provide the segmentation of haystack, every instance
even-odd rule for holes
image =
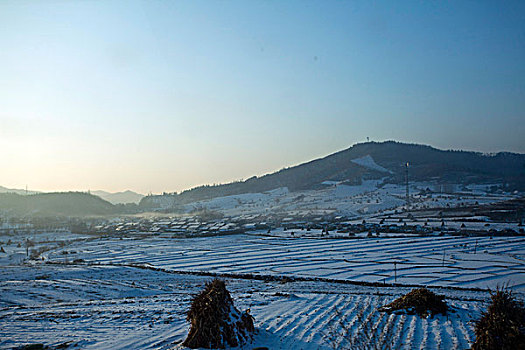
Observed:
[[[446,314],[448,308],[443,295],[438,295],[425,288],[421,288],[417,289],[414,289],[407,294],[395,300],[391,303],[379,309],[380,311],[389,312],[393,312],[399,310],[404,310],[409,314],[417,314],[426,317],[427,315]]]
[[[191,325],[189,333],[183,345],[192,348],[225,348],[226,346],[235,347],[250,340],[254,331],[253,317],[246,311],[241,313],[234,305],[230,294],[226,288],[225,282],[216,278],[211,283],[207,283],[203,291],[196,295],[187,314],[187,319]]]
[[[471,348],[474,350],[501,350],[516,350],[525,349],[525,308],[522,302],[515,299],[511,291],[503,289],[497,289],[495,293],[491,293],[491,303],[486,312],[483,313],[481,319],[476,322],[475,329],[476,340]]]

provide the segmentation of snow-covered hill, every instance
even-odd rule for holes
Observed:
[[[220,197],[188,203],[181,206],[177,204],[176,198],[168,196],[158,196],[151,198],[156,207],[164,210],[172,208],[187,213],[203,210],[219,212],[227,216],[283,214],[293,216],[332,215],[343,215],[349,217],[360,217],[387,211],[404,210],[406,206],[406,186],[387,182],[387,178],[373,180],[364,180],[361,184],[353,185],[343,182],[323,181],[320,189],[290,192],[286,187],[260,193],[249,193]],[[409,188],[411,201],[410,205],[412,210],[444,207],[453,208],[472,205],[478,205],[497,202],[519,197],[520,194],[507,193],[503,192],[495,193],[490,190],[491,187],[502,187],[501,183],[485,187],[481,186],[466,187],[454,186],[458,191],[454,193],[445,193],[437,181],[427,182],[411,182]]]
[[[255,176],[243,181],[219,185],[195,187],[178,194],[145,197],[141,202],[142,207],[150,209],[158,208],[157,203],[171,203],[175,206],[180,206],[221,197],[226,197],[254,193],[264,193],[280,188],[287,188],[289,192],[294,194],[320,190],[327,186],[348,185],[355,186],[363,183],[368,186],[367,180],[376,180],[383,179],[383,182],[402,186],[406,179],[406,164],[410,163],[408,179],[411,185],[428,183],[430,189],[439,192],[453,192],[470,185],[497,184],[504,184],[507,191],[525,191],[525,179],[523,169],[525,162],[525,154],[499,153],[492,155],[463,151],[445,151],[423,145],[409,144],[388,141],[379,143],[373,142],[357,144],[345,150],[315,160],[259,177]],[[337,202],[331,207],[338,207]]]

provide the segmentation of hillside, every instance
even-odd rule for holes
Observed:
[[[112,204],[96,196],[87,193],[75,192],[64,192],[60,193],[44,193],[25,196],[13,193],[4,193],[0,194],[0,211],[10,215],[29,215],[52,216],[75,216],[112,214],[118,212],[118,208]]]
[[[187,190],[179,194],[164,195],[163,198],[168,198],[175,204],[183,204],[213,198],[246,193],[258,193],[284,187],[291,191],[320,189],[325,181],[336,181],[351,184],[360,184],[362,180],[383,178],[392,183],[402,183],[405,178],[405,164],[409,162],[410,181],[423,181],[434,180],[444,183],[486,183],[495,182],[508,184],[509,189],[525,190],[525,155],[505,152],[488,155],[476,152],[441,150],[426,145],[410,144],[389,141],[385,142],[370,142],[357,144],[347,149],[325,157],[259,177],[253,177],[244,181],[212,186],[206,185]],[[154,207],[160,196],[147,196],[139,203],[144,207]]]
[[[104,191],[99,190],[97,191],[91,191],[91,193],[113,204],[121,204],[134,203],[138,204],[144,195],[128,190],[127,191],[112,193]]]

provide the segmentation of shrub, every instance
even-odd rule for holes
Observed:
[[[493,293],[491,293],[491,303],[486,312],[483,313],[481,319],[476,322],[475,329],[476,339],[472,347],[473,350],[497,350],[512,350],[525,349],[525,310],[523,302],[516,300],[510,291],[504,288],[498,289]]]

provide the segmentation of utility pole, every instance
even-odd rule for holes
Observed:
[[[406,184],[406,207],[407,211],[408,211],[410,203],[409,192],[409,183],[408,176],[409,162],[406,162],[405,166],[406,168],[405,180]]]
[[[395,283],[397,283],[397,262],[394,262],[394,266],[395,278]]]

